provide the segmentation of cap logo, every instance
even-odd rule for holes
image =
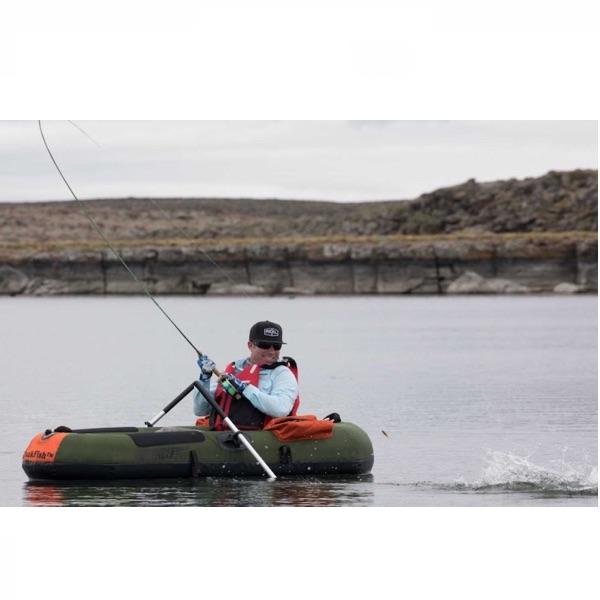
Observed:
[[[275,328],[265,328],[264,331],[264,335],[272,337],[278,337],[279,335],[279,330]]]

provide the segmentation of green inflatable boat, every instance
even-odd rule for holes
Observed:
[[[282,417],[275,427],[269,425],[266,429],[240,432],[220,408],[206,387],[196,380],[188,386],[143,428],[127,427],[88,429],[72,429],[62,426],[36,435],[25,450],[22,465],[27,475],[33,480],[64,480],[207,477],[256,476],[265,474],[272,478],[278,475],[342,475],[370,473],[374,460],[372,444],[367,434],[357,426],[340,420],[335,412],[326,420],[317,420],[314,416]],[[155,427],[155,423],[193,390],[197,389],[222,417],[230,431],[216,431],[204,426]]]
[[[60,480],[154,478],[257,476],[265,475],[263,469],[234,433],[226,431],[215,431],[193,426],[175,427],[128,427],[68,430],[65,426],[36,435],[24,452],[22,466],[29,478],[36,480]],[[243,435],[276,475],[301,475],[362,474],[370,472],[374,460],[372,444],[367,434],[356,425],[346,422],[334,423],[331,436],[326,439],[281,441],[272,431],[244,431]]]

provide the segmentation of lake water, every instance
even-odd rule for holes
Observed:
[[[35,433],[64,424],[73,428],[143,425],[196,377],[195,353],[146,297],[0,298],[1,365],[0,398],[5,433],[0,454],[0,506],[481,506],[597,506],[597,296],[491,297],[339,297],[253,298],[162,297],[159,302],[197,347],[221,365],[244,354],[249,325],[265,318],[283,324],[286,353],[298,359],[303,413],[324,416],[333,411],[367,431],[374,445],[375,462],[372,474],[358,478],[285,479],[270,483],[261,479],[146,481],[112,483],[30,484],[21,468],[21,454]],[[193,424],[191,400],[183,400],[159,425]]]

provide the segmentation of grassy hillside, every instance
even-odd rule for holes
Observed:
[[[596,170],[577,170],[566,172],[550,172],[542,177],[481,183],[471,180],[463,184],[426,193],[411,201],[400,200],[383,202],[346,203],[303,201],[235,199],[152,199],[137,198],[88,200],[83,203],[87,212],[96,220],[109,239],[134,245],[147,244],[165,245],[176,240],[210,245],[230,240],[259,239],[347,239],[359,236],[485,236],[491,234],[561,232],[596,232],[598,188]],[[98,237],[74,200],[62,202],[18,203],[0,203],[0,247],[96,246]]]

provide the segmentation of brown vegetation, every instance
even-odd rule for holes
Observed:
[[[230,199],[123,199],[30,203],[0,203],[0,247],[4,252],[58,249],[94,249],[104,246],[81,209],[91,215],[107,237],[119,247],[162,246],[177,245],[211,247],[218,245],[254,244],[260,241],[274,244],[372,240],[382,237],[390,238],[434,236],[443,239],[483,238],[494,235],[584,232],[588,235],[597,232],[597,170],[578,170],[567,172],[552,172],[537,178],[480,183],[471,180],[463,184],[427,193],[412,201],[348,203],[272,200]]]

